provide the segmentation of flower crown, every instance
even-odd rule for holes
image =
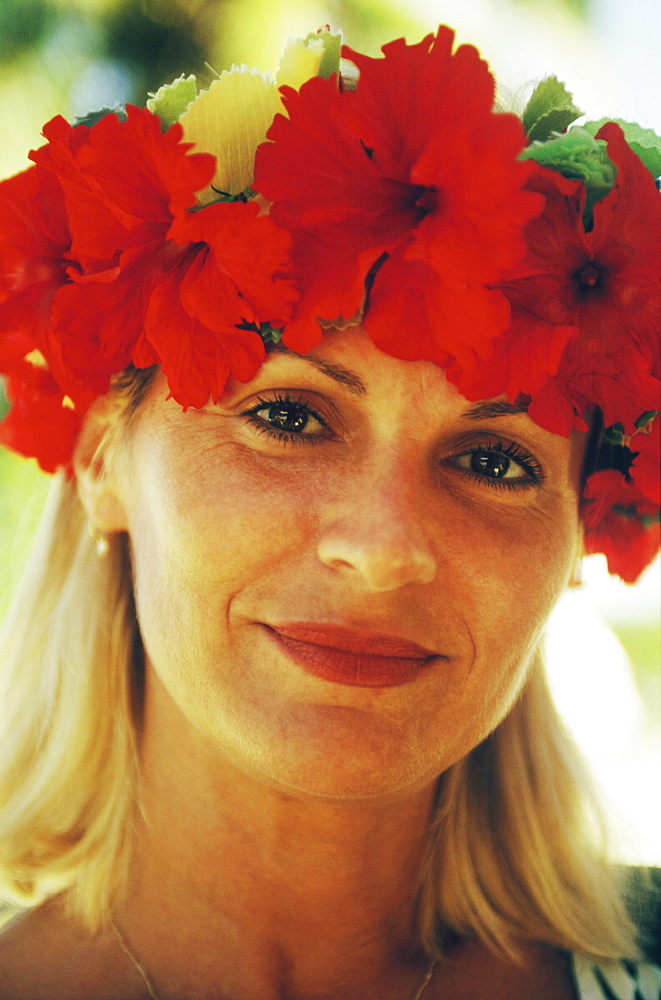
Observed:
[[[474,47],[463,45],[453,52],[454,33],[443,26],[414,46],[397,39],[373,59],[343,46],[327,29],[287,47],[277,78],[235,67],[198,95],[194,77],[181,78],[154,95],[146,108],[101,113],[74,127],[58,116],[44,127],[45,145],[29,154],[34,166],[0,184],[0,365],[11,407],[0,428],[0,440],[50,471],[69,466],[84,413],[122,369],[161,365],[172,396],[185,408],[221,398],[230,377],[249,382],[263,361],[269,340],[303,353],[319,342],[326,328],[362,323],[379,349],[398,358],[433,360],[470,401],[501,395],[526,404],[533,421],[564,436],[602,414],[605,431],[583,498],[587,552],[606,552],[610,570],[633,582],[659,548],[659,335],[661,328],[661,201],[653,179],[661,172],[661,140],[637,125],[604,121],[570,127],[580,115],[565,87],[552,77],[538,85],[521,118],[494,111],[494,80]]]

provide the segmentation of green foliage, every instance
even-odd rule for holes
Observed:
[[[0,447],[0,622],[3,620],[13,588],[17,582],[28,552],[33,532],[41,512],[51,478],[39,470],[34,460],[24,459]]]
[[[586,204],[583,217],[586,230],[591,229],[593,221],[592,210],[595,203],[609,193],[615,183],[616,168],[607,156],[606,142],[596,139],[583,128],[574,127],[562,135],[553,135],[547,142],[534,142],[521,153],[521,159],[532,159],[545,166],[558,171],[565,177],[583,181],[586,189]]]
[[[660,411],[656,410],[651,410],[644,413],[634,422],[637,429],[641,430],[645,428],[653,422],[655,418],[659,415]]]
[[[115,114],[120,121],[127,121],[126,108],[118,104],[113,107],[104,107],[76,117],[73,125],[84,125],[90,128],[92,127],[108,114]]]
[[[141,106],[146,103],[148,92],[157,90],[163,80],[172,79],[182,73],[195,72],[202,67],[208,55],[208,47],[213,39],[203,35],[202,27],[196,20],[197,14],[201,19],[204,9],[195,4],[173,4],[162,0],[138,3],[133,0],[122,0],[112,5],[99,19],[106,37],[106,54],[110,59],[126,67],[137,81],[131,100]]]
[[[661,637],[658,624],[654,622],[637,624],[629,624],[621,622],[611,622],[610,626],[624,648],[631,662],[637,686],[646,705],[651,708],[650,719],[657,727],[659,719],[656,710],[661,698],[661,676],[658,669],[658,665],[661,658]]]
[[[57,18],[57,10],[52,0],[0,0],[0,63],[5,64],[18,58],[26,52],[40,45],[48,34]]]
[[[4,387],[2,378],[0,376],[0,421],[2,421],[8,409],[9,405],[4,391]]]
[[[575,106],[572,96],[563,84],[554,76],[549,76],[540,81],[530,98],[523,113],[522,119],[525,131],[530,141],[545,141],[555,133],[562,132],[572,124],[583,112]]]
[[[603,437],[605,441],[612,445],[619,446],[623,444],[625,437],[625,426],[621,423],[616,423],[604,429],[603,433]]]
[[[644,129],[639,124],[616,119],[603,118],[599,120],[587,122],[584,127],[591,135],[595,135],[602,126],[611,121],[620,126],[629,145],[650,172],[654,178],[661,176],[661,138],[651,129]]]
[[[326,28],[316,32],[312,32],[305,37],[305,42],[321,39],[324,45],[323,55],[319,69],[318,75],[324,78],[328,78],[339,71],[340,61],[340,53],[342,42],[342,36],[341,32],[335,34]]]

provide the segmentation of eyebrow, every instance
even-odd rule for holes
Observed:
[[[355,372],[340,365],[330,363],[312,353],[302,354],[292,351],[284,345],[269,345],[269,353],[274,352],[289,354],[309,363],[316,369],[348,389],[352,394],[362,396],[367,393],[367,389],[363,381]]]
[[[464,412],[463,417],[473,420],[487,419],[516,414],[526,413],[528,408],[526,403],[510,403],[506,401],[500,401],[489,400],[479,403]]]
[[[268,347],[269,352],[289,354],[306,361],[322,373],[344,386],[355,395],[364,396],[367,392],[367,388],[358,374],[343,366],[327,362],[313,353],[301,354],[293,351],[282,344],[273,344]],[[510,403],[506,401],[499,401],[487,400],[476,404],[461,415],[467,419],[476,420],[495,418],[503,416],[526,413],[528,408],[527,403]]]

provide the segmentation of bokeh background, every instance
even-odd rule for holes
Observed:
[[[348,44],[375,56],[383,42],[403,34],[412,43],[444,21],[456,28],[458,40],[476,44],[495,72],[505,99],[521,108],[535,81],[552,72],[565,81],[589,118],[618,117],[661,131],[661,116],[656,69],[661,43],[661,7],[656,0],[405,0],[199,0],[0,0],[0,178],[25,168],[27,151],[40,144],[40,126],[56,113],[71,119],[88,111],[129,101],[143,106],[149,92],[183,72],[195,72],[204,84],[235,62],[273,72],[287,37],[298,37],[325,24],[342,29]],[[603,556],[586,559],[583,587],[568,594],[555,613],[548,635],[549,672],[557,703],[603,785],[615,817],[616,850],[624,860],[661,864],[661,698],[660,569],[658,560],[633,588],[608,576]],[[7,605],[49,484],[32,463],[0,450],[0,620]],[[0,419],[5,406],[0,387]]]

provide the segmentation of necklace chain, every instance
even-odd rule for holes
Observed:
[[[122,950],[138,972],[143,980],[149,994],[151,1000],[162,1000],[156,992],[148,975],[144,967],[130,949],[125,939],[114,920],[111,923],[112,929]],[[431,980],[438,960],[432,960],[426,970],[422,981],[411,1000],[420,1000],[426,988]]]

